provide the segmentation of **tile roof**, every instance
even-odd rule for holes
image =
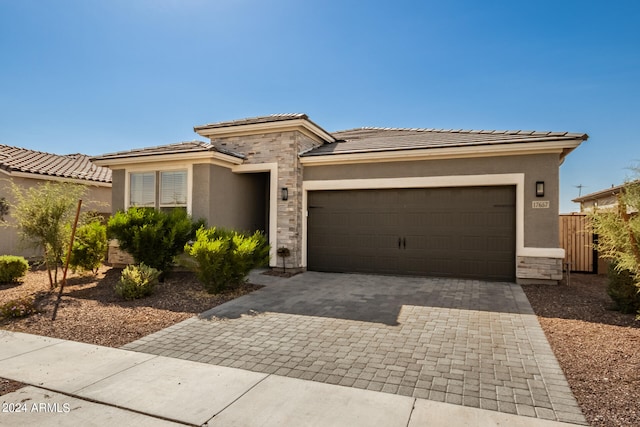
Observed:
[[[388,128],[365,127],[334,132],[331,134],[339,141],[335,143],[322,145],[303,154],[302,156],[313,156],[388,151],[473,146],[565,140],[587,139],[589,135],[576,133],[560,132],[512,131],[480,130],[404,128]]]
[[[0,169],[10,172],[16,172],[29,173],[33,174],[91,181],[111,183],[112,178],[110,169],[93,164],[88,156],[81,154],[60,155],[48,153],[0,144]]]
[[[104,160],[135,157],[142,157],[154,155],[188,153],[214,151],[242,159],[246,157],[242,154],[238,153],[218,147],[216,147],[207,142],[194,140],[190,141],[170,144],[158,146],[135,149],[104,154],[92,158],[92,160]]]
[[[302,119],[309,120],[307,115],[302,113],[284,113],[282,114],[274,114],[265,116],[261,116],[221,122],[212,123],[194,127],[195,131],[206,129],[223,128],[235,126],[258,124],[291,120]]]

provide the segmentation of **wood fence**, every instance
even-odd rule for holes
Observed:
[[[580,272],[597,273],[597,255],[594,250],[594,235],[589,229],[587,216],[584,214],[574,214],[560,215],[559,219],[560,223],[560,246],[565,249],[565,257],[564,262],[569,264],[570,272]]]

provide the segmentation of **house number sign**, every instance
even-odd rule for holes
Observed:
[[[532,201],[532,208],[537,209],[544,209],[549,208],[550,204],[550,202],[548,201]]]

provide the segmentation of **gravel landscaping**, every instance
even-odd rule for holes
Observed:
[[[599,275],[573,274],[569,285],[551,286],[531,285],[523,287],[577,400],[590,424],[594,426],[640,426],[640,321],[636,321],[634,315],[627,315],[611,310],[612,303],[606,292],[607,277]]]
[[[611,301],[606,293],[606,276],[573,274],[570,286],[527,285],[523,287],[534,309],[577,400],[589,422],[594,426],[640,426],[640,322],[632,315],[624,315],[611,310]],[[0,303],[27,295],[35,295],[39,313],[25,318],[0,320],[0,328],[114,347],[119,347],[174,324],[258,288],[256,285],[247,285],[235,292],[219,295],[208,295],[192,273],[174,272],[150,297],[133,301],[124,301],[114,294],[113,289],[121,270],[103,266],[96,277],[71,275],[66,287],[56,321],[50,321],[56,295],[48,293],[48,280],[45,271],[30,271],[22,284],[0,285]],[[0,396],[22,386],[16,382],[0,379]]]

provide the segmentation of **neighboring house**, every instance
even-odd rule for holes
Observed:
[[[53,154],[0,144],[0,197],[8,201],[12,201],[11,183],[26,188],[41,184],[47,181],[62,181],[87,185],[88,189],[84,203],[89,203],[91,209],[104,214],[110,214],[111,208],[111,170],[94,164],[90,160],[88,156],[80,154],[60,155]],[[21,241],[9,208],[8,212],[3,219],[5,224],[0,227],[0,255],[8,254],[25,256],[31,258],[39,255],[38,251],[28,247]]]
[[[613,185],[609,188],[585,195],[572,200],[574,202],[580,204],[580,212],[592,212],[595,208],[602,209],[608,209],[618,207],[618,196],[624,188],[626,184],[621,184],[623,185],[613,186]]]
[[[558,247],[559,167],[564,157],[589,137],[585,134],[561,132],[442,130],[425,129],[363,128],[329,133],[302,114],[282,114],[197,126],[194,130],[210,142],[195,141],[101,155],[92,159],[96,164],[113,169],[113,210],[124,209],[135,204],[160,208],[183,207],[196,218],[205,218],[209,224],[247,230],[265,230],[272,247],[270,266],[282,266],[282,260],[275,255],[278,248],[287,247],[291,255],[286,260],[287,269],[345,272],[448,276],[526,282],[556,282],[561,279],[564,250]]]

